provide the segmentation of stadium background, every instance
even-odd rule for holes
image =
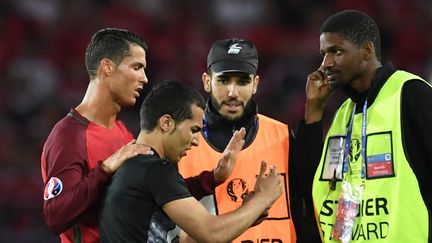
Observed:
[[[177,79],[190,83],[202,91],[201,76],[206,67],[206,56],[212,42],[217,39],[233,37],[249,39],[256,43],[260,58],[259,62],[260,86],[256,96],[260,112],[288,123],[294,127],[303,114],[304,88],[307,75],[319,66],[321,59],[318,49],[318,29],[327,16],[341,9],[360,9],[372,16],[381,28],[384,58],[390,60],[398,67],[421,75],[428,80],[432,80],[432,0],[382,0],[366,1],[344,0],[315,1],[285,0],[140,0],[91,0],[1,0],[0,5],[0,242],[59,242],[58,238],[48,231],[42,218],[43,186],[40,174],[40,154],[43,143],[53,125],[82,99],[88,83],[84,62],[84,52],[92,34],[102,27],[119,27],[129,29],[142,35],[149,46],[147,71],[150,82],[145,91],[153,84],[164,79]],[[140,97],[136,106],[122,111],[120,116],[136,135],[138,131]],[[327,125],[335,108],[344,97],[337,93],[329,105],[326,121]]]

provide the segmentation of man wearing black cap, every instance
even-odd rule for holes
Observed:
[[[232,242],[296,242],[296,236],[289,206],[288,170],[289,144],[289,129],[287,125],[263,115],[257,113],[257,106],[252,97],[256,93],[259,81],[257,73],[258,61],[258,55],[254,44],[250,41],[237,39],[226,39],[216,41],[209,52],[207,60],[207,72],[203,72],[202,79],[205,91],[211,94],[206,104],[203,120],[203,128],[200,135],[203,142],[193,149],[179,162],[179,170],[184,178],[214,167],[213,161],[220,156],[234,132],[242,127],[246,127],[245,143],[237,158],[237,163],[231,176],[221,185],[217,187],[214,194],[203,199],[202,203],[211,211],[216,214],[223,214],[241,206],[248,193],[252,192],[256,178],[259,173],[257,169],[262,160],[277,167],[284,181],[285,187],[282,195],[268,211],[268,217],[261,224],[250,228]],[[191,161],[200,161],[200,163],[191,163]]]

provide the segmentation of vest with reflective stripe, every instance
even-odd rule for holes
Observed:
[[[428,242],[428,212],[420,192],[417,179],[407,160],[403,147],[401,127],[401,92],[403,84],[409,80],[422,78],[404,71],[397,71],[389,78],[380,91],[373,104],[367,109],[366,142],[366,155],[367,159],[364,191],[358,214],[355,222],[351,239],[352,242]],[[346,136],[348,125],[354,105],[349,98],[340,108],[337,113],[327,135],[321,160],[316,172],[313,185],[313,198],[316,218],[323,242],[335,242],[330,239],[332,227],[334,223],[338,200],[341,190],[340,173],[337,177],[336,190],[332,191],[329,187],[329,179],[333,176],[334,166],[340,158],[341,142]],[[350,166],[354,163],[362,163],[363,159],[360,154],[362,113],[355,115],[351,140],[350,159]],[[348,171],[346,180],[350,180],[350,169]]]
[[[289,208],[288,167],[289,135],[287,125],[259,114],[259,128],[253,143],[239,153],[234,171],[230,177],[221,185],[217,187],[213,196],[204,197],[201,201],[208,210],[214,213],[221,214],[231,211],[241,206],[243,198],[246,194],[254,189],[256,178],[259,172],[261,160],[265,160],[267,164],[276,166],[284,181],[284,190],[283,194],[275,203],[270,210],[268,218],[259,225],[249,229],[232,242],[254,243],[257,242],[295,242],[296,237]],[[191,149],[186,156],[178,163],[179,171],[185,178],[199,174],[202,170],[212,170],[222,155],[211,148],[201,134],[199,146]]]

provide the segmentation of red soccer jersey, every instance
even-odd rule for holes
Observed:
[[[100,163],[106,159],[124,145],[133,139],[132,135],[121,121],[117,120],[112,128],[108,129],[91,122],[79,114],[76,110],[72,109],[69,114],[57,123],[51,132],[44,146],[41,158],[42,177],[45,185],[44,198],[44,213],[46,222],[50,229],[60,235],[62,242],[99,242],[98,226],[99,206],[99,200],[105,184],[109,177],[101,167]]]

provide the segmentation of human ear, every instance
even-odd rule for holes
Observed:
[[[375,55],[375,48],[373,43],[369,41],[363,44],[362,49],[363,55],[365,60],[371,60]]]
[[[170,115],[166,114],[159,118],[159,124],[161,131],[165,132],[169,132],[174,125],[174,121]]]
[[[211,83],[211,77],[208,73],[204,72],[202,75],[203,86],[205,91],[209,93],[211,92],[211,86],[210,81]]]
[[[108,75],[106,76],[111,76],[114,69],[114,64],[111,60],[107,58],[103,58],[100,63],[100,68],[104,74]]]
[[[253,93],[254,95],[257,91],[257,88],[259,83],[260,77],[259,79],[259,75],[257,75],[254,77],[253,84]]]

